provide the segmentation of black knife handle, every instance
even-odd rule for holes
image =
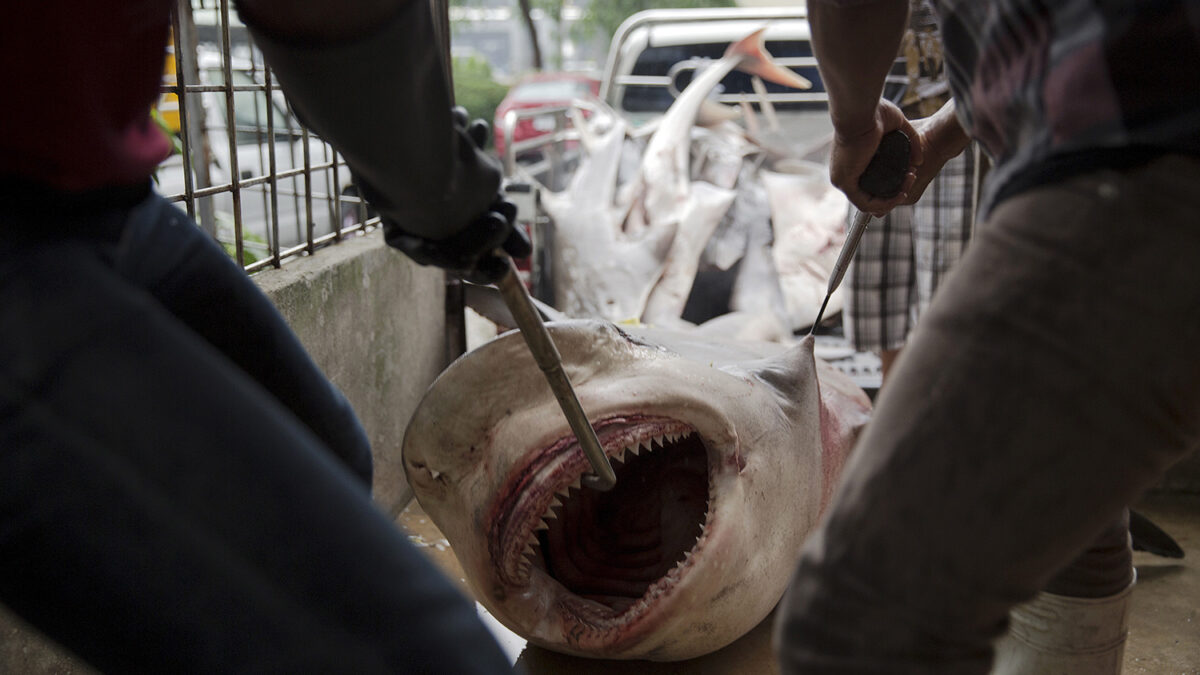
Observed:
[[[897,129],[884,135],[877,150],[859,180],[859,187],[874,197],[886,199],[896,196],[901,190],[910,162],[911,141],[905,133]]]

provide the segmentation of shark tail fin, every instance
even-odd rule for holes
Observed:
[[[1144,551],[1158,556],[1170,558],[1185,558],[1185,552],[1173,538],[1147,517],[1131,509],[1129,515],[1129,527],[1133,550]]]
[[[776,64],[765,48],[764,39],[765,27],[732,44],[726,51],[725,56],[740,55],[742,58],[738,69],[760,77],[765,80],[798,89],[808,89],[812,86],[811,82],[788,68]]]

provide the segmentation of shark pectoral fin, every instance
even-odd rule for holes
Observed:
[[[739,118],[743,115],[742,110],[738,107],[723,104],[707,99],[701,103],[696,120],[696,124],[700,126],[714,126],[721,123]]]
[[[765,48],[764,40],[765,26],[730,46],[725,53],[726,56],[737,55],[742,57],[737,69],[760,77],[765,80],[797,89],[808,89],[812,87],[811,82],[788,68],[777,65]]]

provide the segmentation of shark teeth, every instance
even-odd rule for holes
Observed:
[[[623,445],[614,453],[609,456],[614,461],[627,462],[630,455],[639,456],[641,452],[649,452],[660,450],[669,443],[673,443],[695,432],[688,433],[664,433],[634,441]]]
[[[559,519],[565,502],[573,498],[578,491],[582,490],[581,476],[575,476],[569,483],[560,487],[553,493],[541,516],[534,524],[525,540],[517,560],[518,580],[527,583],[532,572],[532,566],[540,566],[542,554],[538,533],[551,529],[550,521]],[[662,432],[645,436],[638,436],[605,448],[614,465],[621,465],[644,453],[657,452],[670,445],[697,433],[694,429]],[[664,579],[652,586],[651,590],[668,579],[673,583],[685,567],[691,563],[692,551],[688,551]]]

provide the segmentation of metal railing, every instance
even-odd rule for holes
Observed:
[[[178,123],[170,125],[178,136],[180,152],[164,162],[157,171],[158,188],[167,200],[177,202],[249,272],[282,265],[289,258],[314,253],[318,248],[379,225],[359,197],[343,159],[328,145],[301,125],[245,29],[231,12],[230,0],[177,0],[173,21],[172,52],[175,72],[165,72],[161,89],[165,105],[174,107],[166,99],[177,97]]]
[[[673,79],[660,76],[643,77],[630,73],[631,65],[622,61],[630,55],[624,53],[622,46],[637,32],[653,30],[657,26],[685,21],[696,26],[734,21],[767,25],[772,22],[805,19],[806,13],[804,6],[794,7],[775,7],[761,8],[753,7],[647,10],[632,16],[619,26],[611,41],[601,86],[600,97],[613,105],[624,87],[634,85],[673,86]]]
[[[501,157],[505,175],[511,177],[519,172],[526,175],[537,176],[544,185],[556,187],[563,172],[568,143],[578,141],[581,133],[574,128],[570,115],[573,107],[586,107],[586,102],[581,101],[574,105],[551,105],[535,108],[510,110],[501,121],[500,135],[508,140]],[[521,120],[531,120],[546,119],[552,120],[552,127],[545,133],[529,138],[514,141],[515,132]]]

